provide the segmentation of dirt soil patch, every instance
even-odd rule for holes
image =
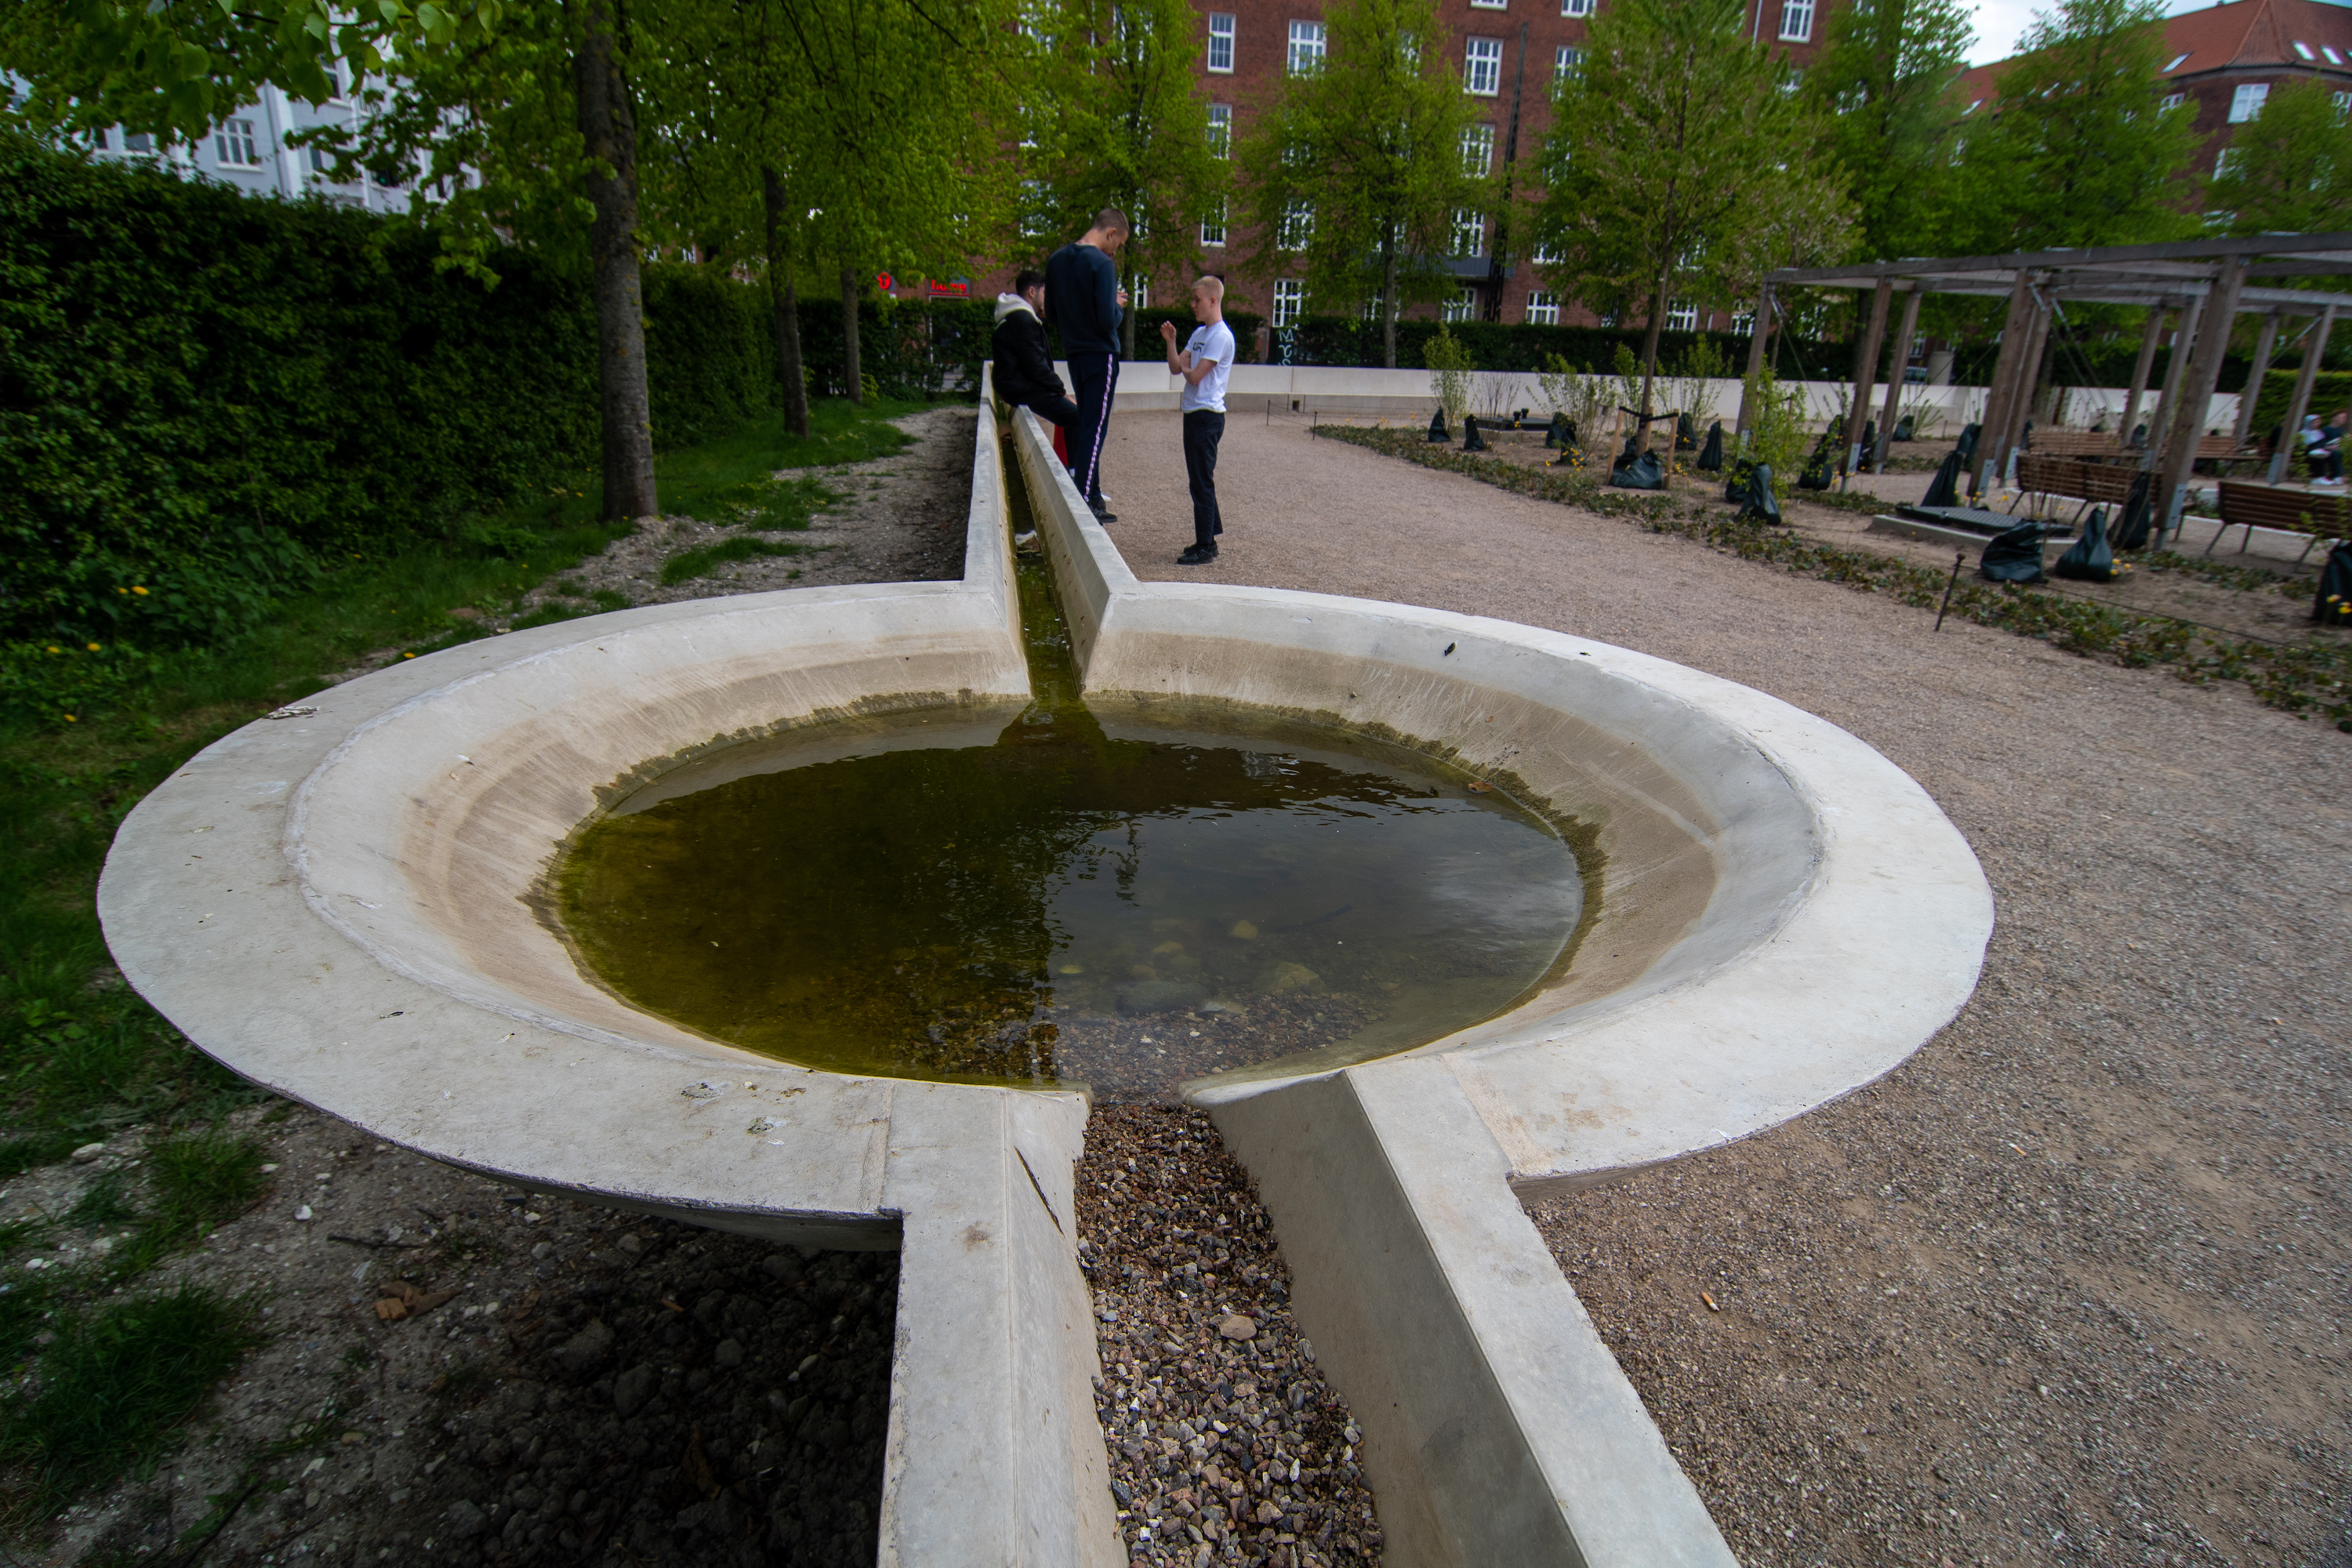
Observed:
[[[2352,1481],[2352,1378],[2345,1336],[2352,1281],[2352,1194],[2341,1157],[2352,1115],[2351,910],[2341,887],[2352,853],[2352,736],[2260,706],[2244,689],[2099,662],[1973,623],[1932,631],[1933,612],[1751,563],[1686,540],[1310,437],[1302,423],[1231,423],[1218,475],[1227,534],[1213,567],[1175,567],[1191,526],[1173,416],[1115,418],[1105,458],[1123,521],[1111,531],[1139,574],[1341,593],[1503,617],[1631,647],[1755,686],[1849,729],[1916,777],[1968,837],[1993,885],[1999,915],[1981,985],[1959,1017],[1883,1082],[1776,1130],[1632,1181],[1541,1206],[1537,1216],[1556,1254],[1744,1563],[1797,1564],[2307,1564],[2341,1547]]]

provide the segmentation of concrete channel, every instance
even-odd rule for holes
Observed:
[[[1108,1564],[1124,1561],[1090,1388],[1097,1369],[1089,1298],[1076,1262],[1072,1175],[1087,1118],[1083,1095],[814,1072],[722,1045],[630,1008],[585,976],[533,906],[543,873],[579,826],[639,786],[719,748],[853,713],[926,712],[949,731],[1025,700],[998,428],[982,407],[963,581],[793,591],[630,610],[472,642],[346,683],[209,747],[142,802],[121,829],[100,889],[100,914],[125,975],[198,1045],[248,1079],[431,1158],[530,1188],[808,1246],[899,1248],[902,1278],[880,1530],[884,1564]],[[1729,1552],[1518,1205],[1523,1194],[1597,1182],[1771,1126],[1888,1071],[1948,1020],[1972,989],[1991,921],[1990,893],[1959,835],[1906,775],[1843,731],[1748,689],[1622,649],[1497,621],[1308,594],[1136,582],[1022,413],[1013,444],[1053,557],[1089,700],[1110,721],[1173,700],[1238,704],[1389,733],[1597,822],[1609,871],[1579,963],[1510,1014],[1398,1058],[1193,1086],[1262,1187],[1291,1265],[1297,1313],[1360,1424],[1394,1563],[1727,1563]]]

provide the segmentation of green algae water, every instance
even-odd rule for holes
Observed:
[[[1559,966],[1583,907],[1582,870],[1574,849],[1541,818],[1408,752],[1325,731],[1219,724],[1213,710],[1105,727],[1077,698],[1075,668],[1045,564],[1024,559],[1018,569],[1035,700],[1009,719],[946,710],[807,729],[704,758],[639,792],[581,834],[555,878],[561,924],[591,973],[630,1003],[709,1037],[812,1067],[851,1072],[1036,1086],[1087,1084],[1101,1098],[1166,1100],[1189,1079],[1276,1062],[1326,1065],[1420,1045],[1506,1009]]]

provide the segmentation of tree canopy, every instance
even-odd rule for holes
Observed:
[[[2314,78],[2274,84],[2254,118],[2239,128],[2207,189],[2206,207],[2233,235],[2336,232],[2352,226],[2352,136],[2331,84]]]
[[[1970,10],[1955,0],[1852,0],[1830,20],[1826,47],[1804,76],[1804,91],[1825,118],[1828,150],[1852,197],[1856,219],[1855,250],[1868,259],[1935,253],[1939,239],[1937,197],[1952,137],[1950,91],[1972,38]]]

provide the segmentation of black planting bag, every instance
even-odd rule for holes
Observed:
[[[1980,425],[1969,424],[1964,427],[1955,448],[1963,468],[1970,467],[1974,462],[1980,436]]]
[[[1750,478],[1757,465],[1751,458],[1740,458],[1737,461],[1726,486],[1724,499],[1727,502],[1744,503],[1748,498]]]
[[[1712,423],[1705,446],[1695,464],[1698,470],[1719,473],[1724,466],[1723,424],[1718,420]]]
[[[1432,444],[1450,444],[1451,437],[1445,424],[1444,408],[1440,409],[1433,414],[1426,437],[1427,441]]]
[[[1785,521],[1778,505],[1771,468],[1768,464],[1743,465],[1749,477],[1740,516],[1742,521],[1754,520],[1771,525],[1780,525]]]
[[[1675,451],[1695,450],[1698,445],[1695,426],[1688,414],[1685,412],[1677,415],[1675,445]]]
[[[1480,434],[1478,418],[1474,415],[1465,416],[1464,429],[1464,438],[1461,449],[1465,452],[1482,452],[1489,449]]]
[[[1891,437],[1891,442],[1906,443],[1914,441],[1915,419],[1913,416],[1905,415],[1899,418]]]
[[[1648,490],[1662,490],[1666,488],[1663,465],[1655,453],[1645,452],[1622,458],[1612,466],[1609,483],[1614,487]]]
[[[2112,536],[2111,548],[2130,552],[2144,549],[2148,542],[2152,521],[2152,471],[2142,470],[2135,475],[2118,523]]]
[[[1942,508],[1956,507],[1959,504],[1958,484],[1963,463],[1961,454],[1956,449],[1943,459],[1920,503],[1923,508]]]
[[[2338,542],[2332,548],[2320,577],[2312,618],[2320,623],[2339,626],[2352,626],[2352,541]]]
[[[2041,553],[2045,531],[2038,521],[2026,521],[2010,529],[1986,543],[1980,560],[1979,575],[1990,581],[2037,585],[2047,581]]]
[[[2113,557],[2106,535],[2105,508],[2094,507],[2085,521],[2082,537],[2060,557],[2052,569],[2058,576],[2101,583],[2114,581],[2116,574]]]

